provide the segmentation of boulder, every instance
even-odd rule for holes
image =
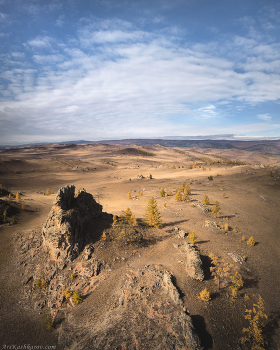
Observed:
[[[43,227],[42,233],[43,239],[43,246],[48,250],[51,260],[56,262],[56,266],[62,270],[68,262],[72,261],[77,257],[84,247],[87,229],[93,222],[93,218],[100,216],[102,213],[102,206],[95,201],[92,195],[88,193],[83,189],[77,197],[75,197],[75,185],[71,185],[60,188],[47,219]]]

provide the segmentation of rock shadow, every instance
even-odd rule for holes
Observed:
[[[270,313],[272,314],[268,316],[268,318],[267,323],[263,329],[263,335],[265,339],[268,343],[269,348],[275,348],[276,350],[276,345],[277,345],[273,339],[277,331],[280,327],[280,310]]]
[[[203,266],[204,274],[204,279],[207,280],[211,279],[211,274],[210,270],[211,264],[211,260],[208,256],[202,255],[200,255]]]
[[[213,340],[211,335],[206,329],[206,325],[203,317],[199,315],[191,315],[192,322],[194,327],[194,329],[199,338],[203,349],[205,350],[212,349],[213,347]]]

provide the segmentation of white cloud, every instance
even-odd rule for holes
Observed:
[[[275,130],[277,127],[268,123],[261,123],[230,126],[191,126],[190,122],[197,118],[212,121],[222,118],[224,108],[234,108],[234,103],[239,102],[241,109],[264,102],[280,100],[280,73],[277,56],[279,47],[275,44],[258,42],[255,38],[233,37],[231,50],[238,52],[223,58],[219,57],[219,43],[212,42],[207,45],[196,44],[182,46],[170,32],[164,31],[154,33],[142,31],[133,27],[131,23],[114,19],[88,24],[85,19],[80,22],[80,28],[77,34],[79,39],[71,38],[54,49],[57,42],[49,36],[38,36],[28,41],[28,46],[37,49],[48,48],[48,54],[38,53],[33,56],[34,63],[41,64],[39,71],[24,68],[20,69],[8,68],[0,76],[8,81],[1,104],[0,122],[9,119],[16,124],[16,120],[21,120],[25,131],[33,124],[32,132],[40,133],[45,128],[52,129],[53,137],[67,133],[66,140],[76,136],[78,131],[88,139],[102,139],[107,138],[174,135],[221,134],[245,132],[256,132],[262,130]],[[270,121],[269,114],[259,114],[258,118],[266,122]],[[12,55],[16,58],[24,58],[24,54],[14,50]],[[171,121],[179,117],[185,122],[179,126]],[[10,58],[3,55],[2,60]],[[229,45],[223,50],[229,50]],[[23,126],[18,132],[23,132]]]
[[[257,117],[262,120],[266,121],[270,121],[271,120],[271,116],[268,114],[258,114]]]
[[[52,39],[50,37],[46,36],[37,36],[36,38],[27,42],[29,46],[40,48],[44,48],[52,46],[51,45],[51,43]]]
[[[65,24],[64,23],[65,15],[60,15],[58,19],[56,20],[55,25],[61,27]]]

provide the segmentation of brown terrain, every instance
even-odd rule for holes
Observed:
[[[280,192],[280,156],[237,149],[215,149],[176,147],[96,144],[92,145],[69,145],[19,147],[0,150],[0,264],[1,268],[0,299],[0,349],[26,348],[57,349],[203,349],[225,350],[252,349],[253,343],[240,344],[239,339],[243,336],[242,329],[250,324],[245,318],[245,309],[251,309],[261,295],[267,317],[264,321],[263,334],[266,349],[280,350],[280,279],[279,275],[280,257]],[[228,277],[219,288],[211,272],[210,252],[219,257],[219,261],[233,266],[243,278],[243,287],[238,290],[236,300],[232,301]],[[116,232],[112,227],[113,215],[119,215],[129,207],[137,219],[138,225],[135,230],[142,244],[137,245],[118,240]],[[150,197],[155,197],[164,225],[160,228],[145,226],[142,221]],[[188,201],[175,202],[175,192],[184,183],[190,185],[191,195]],[[222,210],[216,217],[202,202],[205,193],[210,198],[210,210],[218,199]],[[74,297],[66,298],[65,289],[79,292],[83,299],[82,303],[74,304]],[[211,301],[204,301],[197,298],[205,287],[210,293]],[[54,323],[54,330],[47,330],[44,323],[48,315]],[[194,231],[197,237],[196,245],[190,245],[187,236]],[[245,243],[252,235],[256,243],[253,247]],[[159,196],[162,188],[171,195],[165,197]],[[37,280],[46,281],[46,285],[39,289]],[[6,198],[20,191],[20,198]]]

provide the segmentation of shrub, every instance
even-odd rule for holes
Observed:
[[[148,202],[148,203],[144,216],[144,221],[147,225],[157,227],[161,227],[162,225],[162,221],[161,216],[157,207],[157,203],[154,198],[155,197],[151,197]]]
[[[162,188],[160,192],[160,196],[163,197],[165,197],[165,193],[166,194],[163,188]]]
[[[255,241],[252,235],[247,242],[247,245],[252,246],[256,245],[255,244]]]
[[[150,174],[149,177],[149,179],[153,179],[152,174]]]
[[[211,174],[208,178],[209,181],[212,181],[213,180],[213,176]],[[210,168],[209,169],[210,171]]]
[[[265,319],[267,319],[267,315],[264,313],[264,309],[263,300],[259,294],[259,300],[257,304],[253,304],[253,308],[251,310],[245,309],[245,319],[249,321],[249,325],[248,328],[243,328],[242,332],[246,334],[240,338],[240,344],[250,343],[252,350],[265,350],[265,342],[262,335],[262,330],[264,326],[263,321]]]
[[[81,294],[76,290],[74,292],[73,290],[72,299],[75,304],[81,303],[83,300],[83,298]]]
[[[207,302],[211,300],[210,294],[207,290],[206,287],[205,289],[201,291],[199,296],[197,297],[201,300]]]
[[[203,197],[203,204],[205,205],[209,205],[210,204],[209,197],[205,194]]]
[[[128,197],[127,195],[128,199],[132,199],[131,193],[129,191],[128,193]]]
[[[47,315],[44,321],[45,326],[46,330],[51,331],[54,329],[54,323],[53,323],[51,318],[50,315]]]
[[[70,276],[70,279],[74,280],[76,277],[76,275],[72,273]]]
[[[197,241],[197,239],[196,241],[197,237],[194,232],[194,230],[192,233],[188,235],[188,238],[191,244],[195,244]]]

